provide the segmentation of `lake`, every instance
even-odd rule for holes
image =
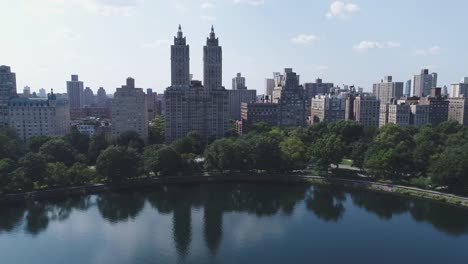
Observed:
[[[368,191],[351,190],[338,187],[325,187],[300,184],[203,184],[199,185],[169,185],[145,190],[97,195],[0,207],[0,263],[10,264],[19,263],[178,263],[468,263],[468,210],[434,202]]]

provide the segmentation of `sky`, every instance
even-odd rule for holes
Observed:
[[[282,72],[284,68],[293,68],[301,77],[301,82],[312,82],[318,77],[338,85],[346,84],[359,86],[370,92],[373,83],[378,82],[386,75],[392,75],[396,81],[406,81],[425,67],[439,74],[439,86],[460,82],[461,78],[468,75],[468,40],[466,16],[468,0],[439,1],[405,0],[293,0],[289,1],[273,0],[35,0],[0,0],[0,65],[9,65],[16,74],[18,90],[27,85],[35,92],[40,88],[64,93],[71,74],[78,74],[84,83],[95,91],[102,86],[110,93],[125,83],[127,76],[135,78],[137,87],[150,88],[161,94],[170,84],[170,46],[180,23],[190,46],[191,71],[199,81],[203,75],[203,46],[213,24],[223,50],[223,85],[231,90],[231,80],[239,71],[245,76],[248,88],[263,93],[265,78],[271,78],[273,72]]]

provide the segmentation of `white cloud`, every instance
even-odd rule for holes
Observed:
[[[401,47],[401,44],[397,42],[391,41],[384,43],[373,41],[361,41],[361,42],[353,47],[353,50],[360,53],[364,53],[370,50],[377,49],[382,49],[387,48],[389,49]]]
[[[440,46],[439,46],[436,45],[429,48],[423,49],[416,49],[413,53],[414,56],[421,56],[436,55],[440,54],[440,53],[442,50]]]
[[[247,4],[253,6],[258,6],[263,5],[265,4],[265,0],[234,0],[232,1],[236,4]]]
[[[216,6],[212,3],[210,2],[205,2],[201,4],[200,7],[202,9],[214,9],[215,7]]]
[[[356,13],[360,11],[360,7],[355,4],[351,3],[345,3],[341,1],[335,1],[330,5],[330,9],[328,13],[325,15],[329,18],[333,18],[336,17],[341,18],[345,18],[352,14]]]
[[[318,39],[318,37],[314,35],[303,34],[299,34],[291,39],[292,43],[300,45],[310,45],[317,41]]]
[[[200,18],[205,21],[215,21],[216,19],[216,17],[208,15],[201,15]]]

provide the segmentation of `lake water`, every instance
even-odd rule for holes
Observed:
[[[306,185],[252,184],[206,184],[181,186],[172,185],[131,192],[96,195],[57,201],[41,202],[0,208],[0,263],[8,264],[21,263],[164,263],[464,263],[468,263],[468,210],[423,200],[412,199],[386,194],[365,191],[347,190],[336,187],[315,187]]]

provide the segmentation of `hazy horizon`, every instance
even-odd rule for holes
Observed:
[[[216,0],[208,1],[188,0],[166,1],[132,0],[46,0],[42,1],[24,0],[12,1],[0,0],[0,21],[4,26],[2,30],[2,47],[0,51],[0,65],[9,65],[17,75],[18,92],[27,85],[37,92],[39,88],[61,92],[66,92],[66,82],[72,74],[78,74],[81,80],[95,92],[102,86],[109,94],[122,85],[129,76],[135,78],[137,87],[150,88],[161,94],[170,83],[170,46],[180,23],[190,45],[191,69],[195,79],[202,80],[203,60],[202,49],[213,23],[223,49],[223,85],[231,90],[231,80],[239,71],[246,77],[248,89],[256,89],[261,94],[264,90],[264,78],[271,78],[273,72],[282,72],[284,68],[290,67],[301,76],[301,83],[312,82],[318,77],[338,85],[349,84],[363,87],[370,92],[372,83],[380,81],[384,75],[393,75],[395,81],[405,82],[425,67],[439,74],[439,86],[459,82],[461,78],[468,75],[464,61],[468,61],[468,55],[463,46],[467,37],[463,35],[465,11],[468,7],[468,2],[460,0],[443,3],[438,1],[398,0],[393,1],[373,0],[332,1],[328,0],[307,1],[299,0],[292,3],[276,0]]]

